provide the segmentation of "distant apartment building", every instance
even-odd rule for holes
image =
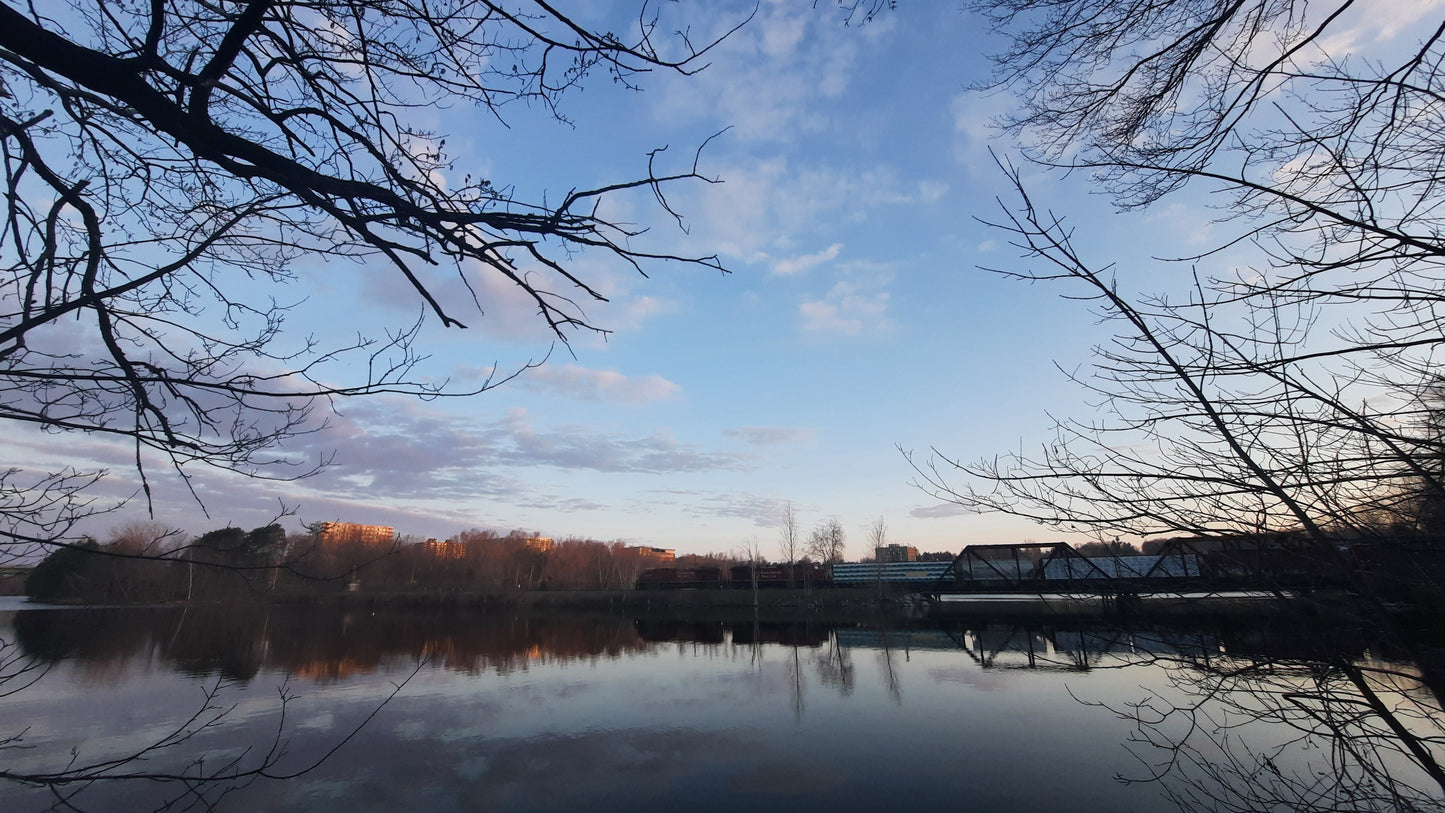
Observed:
[[[918,560],[918,551],[916,547],[896,544],[891,544],[875,548],[875,558],[878,563],[886,563],[914,562]]]
[[[524,544],[527,549],[545,553],[551,552],[555,548],[555,543],[553,539],[548,537],[529,537],[524,540]]]
[[[465,557],[465,544],[455,540],[438,541],[434,537],[423,543],[423,548],[428,554],[441,559],[460,559]]]
[[[390,545],[395,539],[395,531],[391,526],[368,525],[338,522],[321,522],[316,530],[318,539],[323,543],[360,542],[370,545]]]
[[[625,550],[641,559],[647,560],[650,565],[657,565],[673,563],[676,558],[674,550],[647,546],[629,546]]]

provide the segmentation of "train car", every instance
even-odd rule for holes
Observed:
[[[1327,542],[1315,541],[1296,535],[1282,534],[1270,537],[1246,537],[1202,541],[1194,544],[1201,549],[1205,574],[1222,583],[1239,583],[1262,589],[1304,589],[1341,587],[1349,585],[1353,575],[1361,566],[1361,546],[1337,545]]]
[[[980,559],[962,559],[955,563],[953,572],[958,581],[1017,581],[1035,578],[1036,567],[1033,561],[1026,559],[1017,560],[1009,559],[984,560]]]
[[[647,570],[640,574],[637,581],[637,590],[669,590],[716,589],[723,586],[722,569],[717,567],[699,567],[697,568],[655,568]]]
[[[1133,555],[1101,556],[1085,558],[1065,557],[1050,558],[1043,562],[1043,578],[1047,580],[1132,579],[1153,578],[1191,578],[1201,576],[1199,558],[1192,554],[1171,554],[1166,556],[1156,555]]]
[[[894,562],[890,563],[839,563],[831,566],[832,582],[835,586],[860,586],[884,584],[912,589],[930,589],[949,567],[949,562]]]
[[[732,567],[730,573],[732,588],[750,588],[756,575],[757,587],[770,589],[791,587],[820,586],[828,584],[830,580],[828,567],[813,563],[803,563],[790,566],[786,565],[758,565],[754,575],[754,566],[745,564]]]

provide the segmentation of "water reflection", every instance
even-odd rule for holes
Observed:
[[[84,789],[65,803],[83,809],[150,809],[167,802],[253,809],[411,808],[424,797],[434,809],[470,809],[489,804],[518,810],[718,807],[742,804],[762,810],[895,805],[902,798],[954,808],[965,797],[984,807],[1155,809],[1163,798],[1183,809],[1422,809],[1439,805],[1445,789],[1438,763],[1445,736],[1426,647],[1332,625],[1289,619],[1226,621],[1196,626],[1004,619],[869,626],[745,618],[709,620],[462,612],[381,612],[263,607],[194,607],[186,609],[22,611],[14,615],[0,671],[33,686],[0,703],[0,738],[31,728],[3,773],[37,775],[65,764],[73,747],[84,765],[121,765],[62,787]],[[184,737],[144,757],[146,770],[188,780],[169,797],[102,779],[135,772],[131,757],[175,729]],[[0,785],[0,809],[40,809],[56,801],[53,787],[27,792]],[[194,715],[194,686],[209,692]],[[354,740],[312,769],[356,730]]]
[[[1143,767],[1127,777],[1130,781],[1161,781],[1170,799],[1185,810],[1438,810],[1445,783],[1439,760],[1445,732],[1439,702],[1408,665],[1377,661],[1228,658],[1207,662],[1187,658],[1172,662],[1166,674],[1183,699],[1161,702],[1152,697],[1124,704],[1098,704],[1135,726],[1130,742]]]
[[[630,619],[482,615],[451,612],[426,613],[313,610],[239,606],[206,606],[186,608],[116,609],[27,610],[17,613],[14,623],[18,644],[25,653],[45,661],[69,660],[110,671],[135,660],[166,662],[185,675],[217,675],[243,682],[253,678],[264,668],[311,680],[330,681],[375,671],[396,660],[425,658],[443,668],[468,673],[491,671],[506,673],[535,664],[620,656],[649,645],[644,631]],[[707,635],[687,639],[707,641]]]
[[[1275,618],[1268,625],[1249,620],[1207,626],[1120,624],[1095,619],[976,621],[902,627],[754,619],[707,621],[612,616],[485,614],[455,611],[383,612],[239,606],[202,606],[189,608],[23,610],[14,614],[13,626],[21,653],[42,662],[72,661],[105,672],[135,661],[160,661],[189,676],[218,675],[244,683],[265,668],[323,682],[374,671],[395,659],[426,657],[440,667],[470,673],[493,671],[503,674],[537,664],[618,657],[668,643],[739,647],[777,646],[828,650],[820,662],[839,664],[842,653],[859,648],[891,653],[923,649],[962,652],[981,668],[1080,671],[1154,659],[1194,659],[1207,668],[1213,659],[1358,661],[1365,658],[1408,661],[1420,654],[1392,639],[1367,637],[1361,628],[1335,627]]]

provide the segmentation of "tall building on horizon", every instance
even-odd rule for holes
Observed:
[[[555,546],[555,540],[549,537],[529,537],[524,540],[524,544],[526,548],[544,553],[551,552]]]
[[[391,544],[395,539],[394,527],[389,526],[369,525],[339,522],[322,522],[317,527],[316,532],[319,540],[324,544],[331,544],[345,542],[360,542],[370,545]]]
[[[916,547],[897,544],[891,544],[875,548],[875,558],[878,563],[885,563],[913,562],[918,560],[918,551]]]
[[[665,564],[674,562],[676,558],[675,550],[648,546],[630,546],[625,549],[642,559],[651,561],[657,564]]]

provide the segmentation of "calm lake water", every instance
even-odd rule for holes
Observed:
[[[259,607],[167,609],[21,609],[0,604],[0,740],[0,771],[48,785],[0,782],[0,810],[151,810],[165,806],[251,810],[361,811],[384,810],[888,810],[911,807],[953,810],[1155,811],[1195,807],[1252,809],[1440,807],[1441,786],[1431,772],[1445,750],[1431,670],[1360,634],[1260,619],[1179,627],[986,620],[900,627],[495,614],[310,611]]]

